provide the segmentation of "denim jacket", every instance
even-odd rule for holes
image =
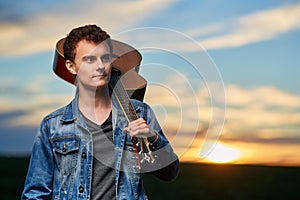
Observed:
[[[90,199],[93,161],[93,146],[92,137],[88,130],[83,118],[78,109],[78,95],[77,95],[69,105],[55,111],[44,118],[40,126],[34,142],[27,175],[24,188],[21,199],[46,199],[52,196],[52,199]],[[164,136],[152,110],[148,105],[137,100],[132,100],[132,103],[139,117],[143,117],[151,128],[157,133],[159,137],[151,146],[152,154],[156,160],[152,163],[147,163],[140,164],[137,154],[134,152],[132,143],[129,134],[123,133],[123,128],[127,126],[127,121],[113,99],[112,122],[114,134],[113,138],[115,162],[114,163],[115,174],[116,196],[117,199],[147,199],[142,183],[141,173],[151,173],[164,180],[172,180],[177,176],[179,163],[177,157],[165,136]]]

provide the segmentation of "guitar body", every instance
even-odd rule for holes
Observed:
[[[133,69],[121,75],[120,81],[122,81],[122,83],[129,97],[133,99],[137,99],[141,101],[143,101],[145,92],[146,90],[147,83],[145,79],[138,74],[134,69]],[[117,67],[116,69],[118,69]]]
[[[140,65],[142,58],[141,54],[134,48],[124,43],[115,40],[111,40],[113,47],[113,54],[115,57],[112,62],[112,67],[117,69],[120,73],[121,80],[127,92],[129,97],[143,101],[144,96],[146,89],[147,83],[145,79],[138,74]],[[66,38],[62,38],[64,39],[59,40],[56,45],[56,49],[54,57],[53,69],[54,73],[64,80],[74,85],[76,77],[68,71],[65,65],[66,60],[63,55],[63,44]]]

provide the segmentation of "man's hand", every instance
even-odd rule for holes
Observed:
[[[158,137],[156,133],[151,129],[143,118],[139,118],[129,123],[128,126],[122,130],[130,134],[131,138],[138,137],[147,137],[149,140],[149,142],[153,141]]]

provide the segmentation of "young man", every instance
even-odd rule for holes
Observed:
[[[54,199],[147,199],[142,183],[141,172],[151,173],[161,179],[169,181],[175,179],[178,173],[178,159],[162,131],[150,107],[141,101],[135,100],[130,100],[139,118],[128,123],[109,86],[111,75],[113,54],[118,49],[114,49],[109,35],[99,27],[95,25],[86,25],[72,30],[65,39],[63,48],[66,68],[69,74],[75,77],[77,89],[75,97],[69,105],[55,111],[44,118],[35,139],[23,193],[21,199],[46,199],[50,197]],[[141,162],[140,154],[136,154],[136,138],[146,138],[152,151],[151,157],[156,159],[149,162]],[[141,150],[142,145],[138,145]]]

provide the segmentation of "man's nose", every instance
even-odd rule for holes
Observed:
[[[97,64],[97,70],[102,70],[106,67],[105,66],[101,59],[98,59]]]

